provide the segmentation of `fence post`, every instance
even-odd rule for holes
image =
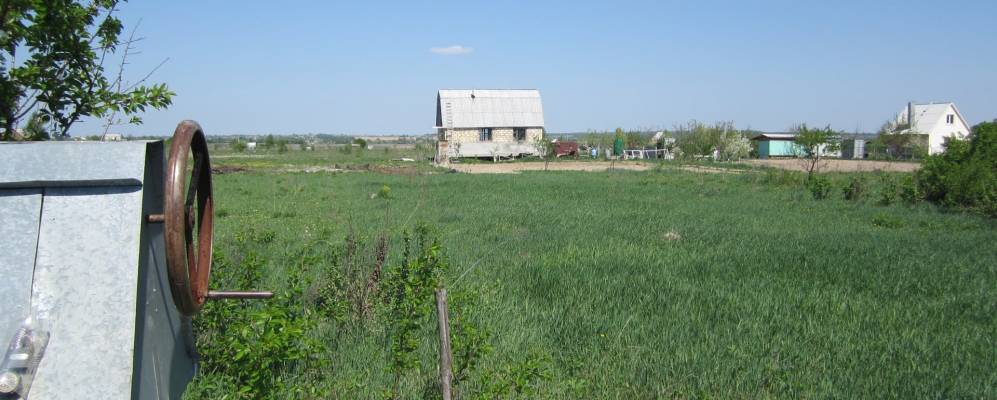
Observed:
[[[450,342],[447,299],[446,289],[442,288],[438,288],[435,292],[437,304],[437,308],[439,327],[440,353],[440,387],[443,400],[452,400],[451,390],[452,376],[452,356]]]

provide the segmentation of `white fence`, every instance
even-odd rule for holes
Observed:
[[[637,149],[633,150],[624,150],[624,159],[665,159],[669,160],[674,159],[674,154],[665,149],[658,149],[650,150]]]

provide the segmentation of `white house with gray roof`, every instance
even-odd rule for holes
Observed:
[[[543,108],[539,91],[534,89],[469,89],[455,90],[447,89],[438,91],[436,106],[436,128],[438,133],[437,162],[446,163],[451,157],[514,157],[537,154],[536,140],[544,135],[544,126]]]
[[[922,134],[928,136],[929,155],[943,152],[945,143],[948,138],[955,138],[964,139],[970,134],[970,127],[953,102],[947,103],[937,103],[921,104],[909,103],[897,116],[894,122],[896,127],[903,127],[898,132],[905,134]]]

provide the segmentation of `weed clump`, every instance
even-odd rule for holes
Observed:
[[[807,181],[806,185],[814,200],[823,200],[829,198],[832,188],[831,181],[826,177],[818,175],[812,175]]]
[[[891,216],[884,214],[878,214],[872,218],[872,224],[878,227],[895,229],[900,228],[904,226],[903,220],[896,217]]]
[[[860,175],[853,175],[842,189],[844,199],[851,201],[861,201],[867,193],[865,178]]]
[[[886,174],[880,175],[880,187],[878,204],[885,206],[893,204],[896,200],[898,191],[899,190],[896,181]]]
[[[760,181],[762,184],[784,186],[794,186],[798,185],[804,181],[804,175],[797,171],[786,170],[773,168],[767,168],[761,176]]]
[[[923,193],[917,184],[914,177],[909,175],[902,178],[900,182],[899,189],[901,199],[908,205],[916,205],[921,202],[924,196]]]

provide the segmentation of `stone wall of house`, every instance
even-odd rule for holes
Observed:
[[[476,128],[464,128],[462,129],[441,129],[441,134],[440,139],[446,140],[452,143],[460,143],[479,142],[480,134],[480,129]],[[514,135],[514,128],[492,128],[492,142],[503,143],[511,143],[516,142]],[[542,136],[543,132],[543,128],[526,128],[526,138],[522,142],[532,143]]]

